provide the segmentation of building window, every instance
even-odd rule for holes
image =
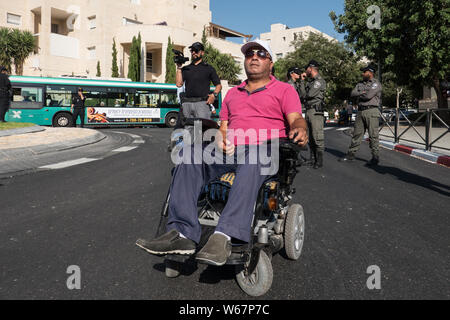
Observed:
[[[58,34],[59,32],[58,33],[59,29],[59,25],[57,24],[51,24],[51,33],[53,33]]]
[[[20,15],[10,14],[12,13],[7,13],[7,23],[17,25],[21,25],[21,17]]]
[[[277,59],[281,59],[283,57],[283,53],[280,53],[276,54]]]
[[[151,52],[147,52],[146,64],[146,68],[147,72],[148,72],[152,73],[153,71],[153,54]]]
[[[89,29],[91,30],[96,28],[96,16],[93,16],[88,18],[89,22]]]
[[[96,48],[95,46],[93,47],[89,47],[88,50],[88,58],[91,59],[96,59]]]

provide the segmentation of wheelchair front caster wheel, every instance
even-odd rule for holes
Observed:
[[[263,250],[261,250],[259,260],[257,265],[255,269],[252,274],[246,275],[245,269],[236,275],[236,279],[238,284],[243,291],[247,294],[254,297],[258,297],[264,295],[271,287],[273,279],[273,270],[270,258],[268,256]]]
[[[182,265],[180,263],[166,259],[165,262],[165,274],[167,278],[175,278],[179,276],[180,274]]]
[[[285,223],[284,235],[285,251],[288,258],[294,260],[298,260],[301,254],[303,246],[305,233],[305,225],[304,212],[302,206],[298,204],[294,204],[289,207]]]

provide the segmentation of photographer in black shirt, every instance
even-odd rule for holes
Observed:
[[[11,84],[8,77],[7,70],[5,67],[1,66],[0,69],[0,122],[6,122],[5,119],[6,112],[8,111],[10,105],[11,97]]]
[[[199,42],[195,42],[192,46],[189,47],[192,57],[192,63],[184,67],[183,68],[181,63],[177,63],[176,83],[177,87],[181,87],[185,85],[185,91],[182,104],[182,111],[184,118],[200,118],[211,119],[211,110],[209,105],[213,104],[222,88],[220,81],[215,69],[203,61],[203,57],[205,53],[203,44]],[[210,85],[211,81],[215,88],[214,92],[210,94]]]
[[[85,127],[84,126],[85,112],[85,102],[86,98],[83,94],[83,92],[82,88],[79,88],[78,91],[77,95],[73,98],[71,108],[72,113],[73,111],[73,126],[76,127],[76,122],[78,117],[80,117],[81,124],[81,128]]]

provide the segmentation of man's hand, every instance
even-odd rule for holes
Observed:
[[[234,154],[235,150],[235,145],[231,143],[228,139],[222,140],[223,139],[219,139],[217,143],[218,146],[220,150],[221,150],[229,156],[231,156]]]
[[[307,74],[306,73],[302,73],[301,76],[301,80],[305,80],[307,76]]]
[[[210,94],[209,96],[208,94],[207,104],[209,105],[214,103],[215,99],[215,98],[214,94]]]
[[[304,128],[300,127],[301,128],[293,128],[289,133],[289,139],[293,140],[293,142],[298,144],[301,146],[305,146],[308,142],[308,136],[306,131]]]

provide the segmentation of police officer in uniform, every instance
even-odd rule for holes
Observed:
[[[357,98],[358,110],[354,128],[354,131],[350,147],[346,156],[340,159],[342,161],[353,161],[355,158],[355,154],[359,148],[366,129],[368,130],[369,136],[369,142],[372,153],[372,158],[369,162],[370,165],[377,165],[379,162],[379,116],[380,118],[379,108],[382,90],[381,83],[374,77],[376,66],[370,63],[367,67],[361,69],[363,78],[362,82],[358,83],[350,95]]]
[[[324,99],[326,87],[326,82],[321,76],[318,71],[319,65],[317,61],[311,60],[305,68],[306,72],[301,74],[300,89],[300,96],[303,100],[305,106],[306,112],[305,118],[308,124],[309,134],[309,143],[311,155],[310,164],[316,169],[323,167],[324,137]],[[307,77],[309,80],[305,81]]]
[[[5,119],[6,112],[8,111],[10,105],[11,91],[11,84],[7,74],[7,69],[1,65],[0,70],[0,122],[6,122]]]
[[[204,51],[205,50],[203,44],[199,42],[196,42],[189,47],[192,57],[192,63],[184,67],[177,63],[176,83],[177,87],[181,87],[185,84],[185,94],[183,99],[182,108],[183,116],[186,118],[202,118],[211,119],[211,112],[210,105],[213,104],[222,88],[220,81],[215,69],[203,61]],[[210,85],[211,81],[215,88],[214,92],[210,94]]]

